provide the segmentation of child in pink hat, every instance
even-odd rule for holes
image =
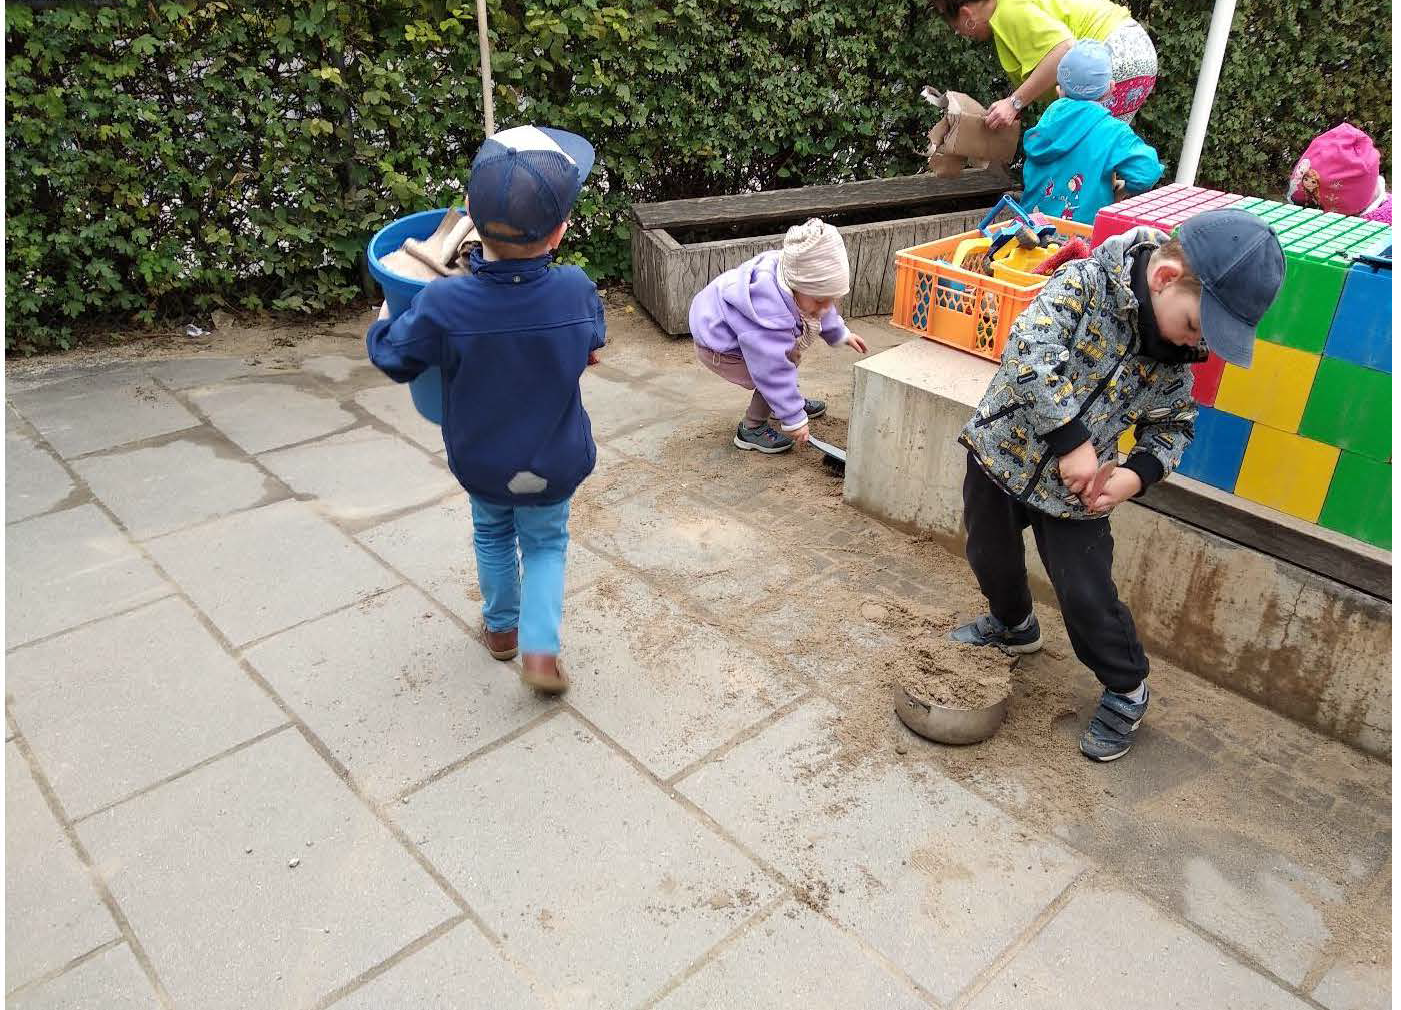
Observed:
[[[1380,156],[1368,134],[1345,122],[1313,139],[1292,171],[1287,193],[1290,202],[1306,206],[1315,206],[1327,211],[1391,223],[1391,200],[1379,171]]]

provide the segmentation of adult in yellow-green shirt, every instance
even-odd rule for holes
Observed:
[[[1157,52],[1146,31],[1135,21],[1128,9],[1109,0],[933,0],[935,7],[958,35],[978,41],[992,40],[1000,62],[1016,89],[988,109],[987,125],[1002,129],[1018,118],[1023,108],[1036,100],[1054,100],[1057,69],[1061,59],[1077,40],[1090,39],[1106,43],[1111,52],[1111,74],[1113,82],[1107,105],[1115,117],[1130,123],[1155,86],[1157,74]]]

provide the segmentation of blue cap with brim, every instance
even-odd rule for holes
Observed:
[[[468,211],[483,238],[520,244],[543,240],[568,217],[579,192],[595,161],[595,150],[587,140],[570,132],[546,127],[523,126],[506,129],[485,140],[473,162],[468,188]]]
[[[1283,250],[1273,230],[1263,220],[1242,210],[1224,209],[1196,215],[1182,224],[1176,232],[1191,269],[1202,282],[1201,321],[1203,338],[1208,348],[1226,361],[1247,369],[1252,363],[1256,327],[1274,301],[1282,285],[1285,267]]]

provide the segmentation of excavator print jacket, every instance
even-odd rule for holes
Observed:
[[[1067,263],[1058,270],[1012,326],[999,368],[960,439],[988,475],[1016,500],[1061,519],[1097,519],[1061,481],[1056,459],[1090,439],[1100,463],[1117,457],[1120,434],[1132,428],[1137,443],[1124,465],[1136,470],[1146,487],[1176,469],[1193,437],[1197,410],[1192,398],[1191,361],[1204,359],[1205,352],[1175,348],[1176,360],[1160,360],[1149,353],[1139,326],[1153,326],[1151,302],[1141,308],[1133,287],[1136,261],[1142,277],[1147,257],[1168,238],[1152,228],[1138,228],[1104,242],[1088,258]]]

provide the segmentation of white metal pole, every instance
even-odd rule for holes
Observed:
[[[1195,182],[1200,159],[1213,104],[1237,0],[1216,0],[1213,11],[1194,97],[1178,163],[1176,183],[1189,185]]]
[[[488,35],[486,0],[476,0],[478,23],[485,133],[489,137],[495,134],[493,88],[490,59],[490,47]]]

